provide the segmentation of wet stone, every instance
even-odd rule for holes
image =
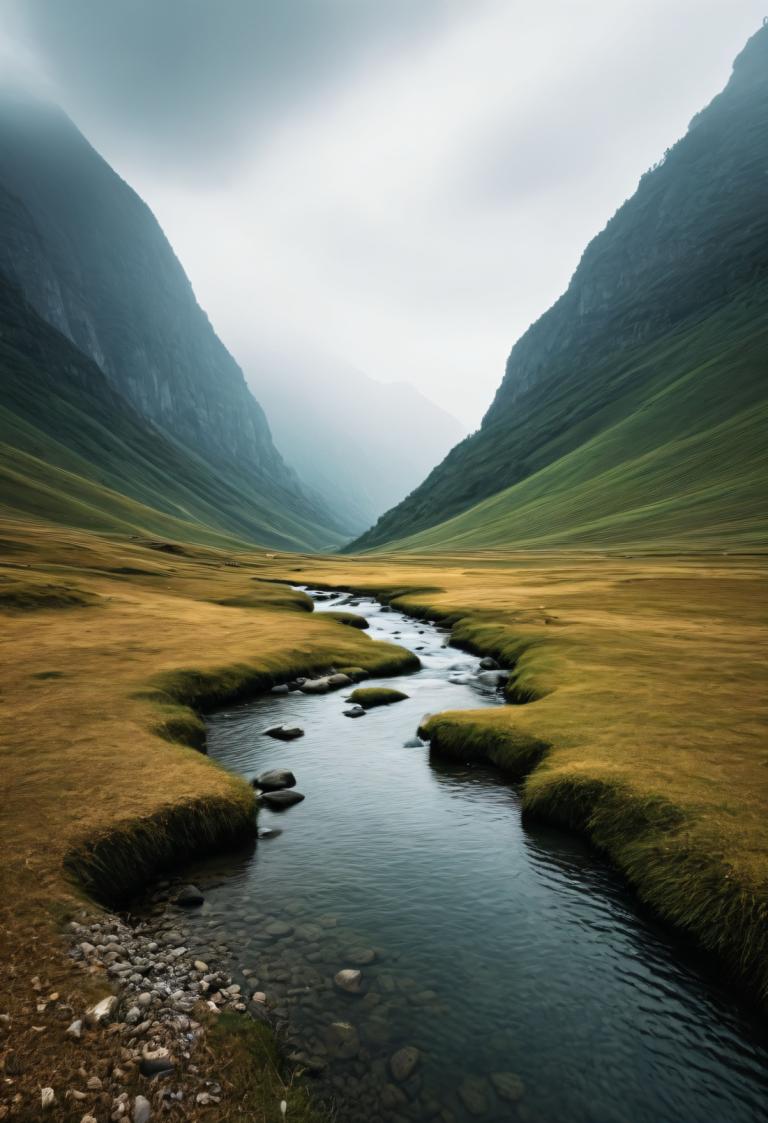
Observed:
[[[472,1116],[481,1116],[487,1113],[489,1109],[488,1085],[483,1078],[470,1076],[465,1078],[458,1089],[458,1097],[465,1108]]]
[[[518,1074],[510,1072],[498,1072],[490,1074],[490,1080],[498,1096],[503,1099],[512,1102],[516,1102],[521,1099],[524,1094],[525,1088],[523,1081]]]
[[[390,1072],[395,1080],[399,1083],[404,1083],[415,1072],[420,1060],[420,1052],[413,1046],[405,1046],[394,1053],[391,1057],[389,1063]]]

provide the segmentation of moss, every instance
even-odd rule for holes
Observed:
[[[403,692],[394,689],[381,687],[356,688],[349,697],[350,702],[360,705],[366,709],[395,703],[407,699],[409,696]]]
[[[338,673],[346,674],[349,677],[355,681],[359,681],[369,677],[369,672],[363,668],[356,666],[346,666],[338,668]]]
[[[431,751],[439,755],[462,761],[478,761],[485,760],[504,770],[514,780],[519,780],[528,775],[545,757],[550,747],[547,743],[508,725],[485,723],[475,715],[466,715],[460,712],[447,712],[428,719],[419,729],[419,735],[430,742]]]

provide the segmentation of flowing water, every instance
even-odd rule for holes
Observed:
[[[522,826],[519,794],[497,771],[436,760],[413,736],[425,712],[502,704],[493,682],[478,678],[478,659],[448,647],[444,631],[363,599],[356,609],[371,621],[371,634],[417,650],[424,667],[417,673],[380,682],[407,692],[409,699],[354,720],[343,716],[345,694],[268,696],[209,718],[210,757],[247,777],[272,767],[292,768],[307,800],[284,813],[261,811],[260,826],[276,830],[248,853],[194,869],[207,903],[186,921],[193,946],[252,974],[239,977],[249,990],[264,990],[285,1025],[296,1056],[316,1067],[319,1092],[334,1100],[339,1119],[360,1123],[410,1120],[569,1123],[745,1123],[768,1117],[768,1040],[705,965],[701,967],[636,905],[619,876],[577,837],[546,826]],[[397,1085],[389,1070],[390,1055],[406,1044],[420,1050],[420,1063],[409,1080]],[[360,965],[365,983],[362,995],[340,993],[331,980],[340,969]],[[289,744],[263,736],[264,728],[288,722],[300,723],[307,735]],[[338,607],[342,597],[317,602],[317,609]],[[338,1032],[327,1027],[340,1022],[352,1027]]]

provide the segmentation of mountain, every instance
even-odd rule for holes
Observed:
[[[0,90],[0,272],[11,287],[15,286],[35,314],[99,370],[121,401],[120,416],[130,417],[133,430],[144,421],[144,447],[152,436],[155,461],[176,460],[176,471],[186,464],[178,482],[205,506],[221,487],[228,494],[223,521],[243,538],[303,548],[326,547],[342,540],[346,531],[285,463],[273,443],[264,412],[247,387],[242,373],[197,304],[189,281],[149,208],[94,150],[60,109],[17,90]],[[135,494],[135,480],[112,475],[112,483],[127,495]],[[79,381],[79,411],[88,418],[90,401]],[[29,392],[42,368],[33,361],[27,371]],[[71,360],[56,367],[62,380],[78,364]],[[176,503],[175,495],[160,491],[153,504]],[[73,388],[60,385],[55,390],[71,400]],[[82,453],[73,431],[71,450]],[[4,397],[4,406],[13,410],[14,398]],[[207,472],[209,488],[201,486]]]
[[[509,356],[505,376],[478,432],[458,444],[417,490],[349,548],[370,549],[392,542],[409,549],[663,543],[678,548],[765,544],[767,400],[765,375],[768,335],[768,27],[761,28],[744,47],[725,90],[693,119],[685,136],[641,180],[637,190],[587,248],[565,294],[519,339]]]
[[[380,514],[405,497],[444,456],[463,433],[458,421],[406,383],[384,384],[327,357],[282,348],[262,348],[241,357],[248,382],[267,411],[276,446],[309,485],[333,502],[334,512],[354,536],[370,526]]]

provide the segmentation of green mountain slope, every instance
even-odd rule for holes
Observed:
[[[38,316],[95,363],[136,419],[145,418],[155,438],[161,432],[196,471],[185,470],[180,477],[203,504],[215,502],[210,492],[223,485],[231,493],[224,506],[226,520],[243,536],[266,542],[285,537],[303,547],[322,548],[341,541],[345,531],[319,497],[306,488],[274,447],[264,412],[249,390],[242,374],[197,303],[189,281],[149,208],[92,148],[60,109],[0,84],[0,271],[19,288]],[[89,401],[72,402],[70,389],[62,385],[56,388],[87,416]],[[130,480],[113,476],[113,485],[126,494],[134,494]],[[61,380],[68,378],[66,365],[58,367]],[[153,505],[162,504],[162,492],[155,492]],[[172,488],[168,498],[173,505],[179,496]],[[211,486],[199,483],[208,472]]]
[[[765,465],[765,387],[768,262],[768,27],[753,36],[736,62],[730,84],[692,123],[686,136],[641,181],[637,191],[587,248],[565,295],[514,345],[503,381],[479,431],[463,441],[409,498],[391,511],[349,549],[370,549],[394,542],[412,547],[622,542],[762,542],[768,474]]]
[[[289,549],[301,548],[309,540],[319,540],[326,530],[282,511],[274,493],[262,504],[250,487],[200,459],[147,422],[112,388],[97,365],[39,317],[15,287],[0,275],[0,509],[93,530],[156,534],[221,544],[250,540]]]

